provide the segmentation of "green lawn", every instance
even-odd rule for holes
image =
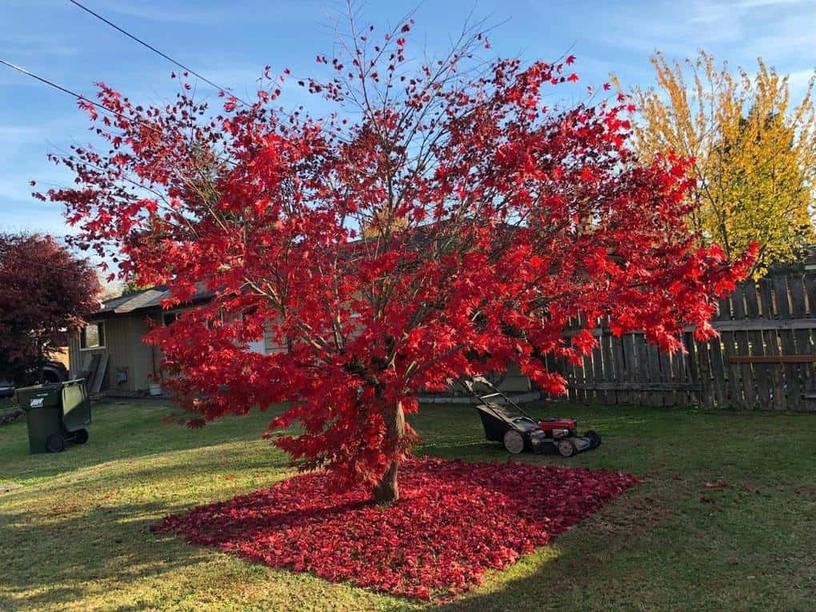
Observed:
[[[716,414],[617,407],[559,407],[552,414],[573,415],[605,436],[601,449],[571,459],[525,456],[521,460],[631,471],[646,482],[509,570],[491,576],[479,589],[445,606],[452,609],[598,609],[712,609],[813,609],[816,592],[816,415]],[[55,455],[29,455],[23,421],[0,428],[0,492],[0,566],[0,609],[386,609],[423,607],[418,603],[249,563],[215,551],[187,546],[175,537],[152,535],[147,526],[168,513],[266,486],[290,475],[284,456],[257,437],[269,415],[225,419],[196,432],[159,423],[168,407],[155,403],[112,402],[95,407],[90,444]],[[426,439],[420,453],[471,460],[506,461],[504,450],[484,443],[478,417],[466,407],[430,406],[413,422]],[[727,488],[708,489],[704,483],[726,480]]]

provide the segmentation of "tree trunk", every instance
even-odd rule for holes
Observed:
[[[374,502],[378,504],[389,504],[399,499],[398,476],[398,461],[393,460],[379,482],[374,488],[373,495]],[[395,446],[399,443],[405,432],[405,419],[401,403],[397,402],[394,406],[389,409],[384,416],[386,423],[386,432],[388,443]]]

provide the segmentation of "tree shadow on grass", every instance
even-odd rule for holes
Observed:
[[[149,525],[167,509],[161,502],[95,508],[61,519],[55,517],[37,524],[25,513],[0,516],[0,540],[8,552],[4,554],[2,587],[0,591],[0,609],[39,609],[46,606],[80,600],[99,588],[126,588],[129,584],[146,579],[157,579],[181,566],[189,566],[201,560],[205,553],[202,549],[183,546],[167,546],[149,531]]]
[[[149,528],[166,515],[178,513],[198,504],[240,494],[256,486],[248,474],[260,473],[263,486],[290,474],[282,457],[252,453],[225,461],[225,451],[216,447],[171,453],[163,457],[163,463],[152,464],[144,461],[131,467],[126,462],[111,462],[84,478],[74,478],[17,489],[0,497],[0,564],[3,568],[0,583],[0,609],[35,609],[104,595],[104,591],[137,588],[140,581],[160,583],[163,576],[184,568],[191,568],[213,557],[212,552],[185,544],[175,537],[152,533]],[[230,480],[242,471],[243,480]]]
[[[0,429],[0,481],[29,482],[64,474],[88,467],[125,458],[136,459],[159,453],[199,448],[237,441],[260,442],[262,433],[268,421],[281,411],[283,407],[274,407],[263,413],[255,412],[242,416],[228,416],[201,429],[192,430],[176,424],[163,423],[162,418],[175,411],[172,405],[150,401],[110,402],[94,407],[89,442],[84,446],[71,445],[61,454],[29,454],[25,419]]]

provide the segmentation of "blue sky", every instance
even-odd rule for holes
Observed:
[[[494,51],[501,55],[554,59],[569,52],[578,56],[577,69],[584,84],[601,85],[611,71],[618,74],[624,87],[649,84],[653,75],[647,57],[657,48],[671,57],[684,57],[704,48],[730,63],[752,69],[758,55],[790,77],[795,92],[802,92],[816,64],[816,0],[578,0],[568,1],[490,0],[369,1],[356,3],[363,19],[381,28],[393,24],[414,7],[417,23],[412,44],[425,46],[429,52],[443,52],[469,12],[501,25],[490,35]],[[343,0],[82,0],[87,6],[239,95],[252,95],[254,81],[267,63],[276,71],[288,66],[297,74],[309,73],[315,54],[331,52],[336,22],[344,12]],[[91,96],[94,82],[105,81],[139,102],[157,103],[172,99],[179,85],[167,77],[174,66],[63,0],[0,0],[0,57]],[[63,151],[71,144],[89,142],[86,119],[70,98],[0,65],[0,231],[41,231],[61,235],[67,231],[60,208],[31,199],[29,181],[35,179],[44,185],[66,185],[68,177],[46,161],[46,153]],[[197,96],[215,98],[215,91],[200,83]]]

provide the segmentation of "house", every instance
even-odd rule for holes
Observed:
[[[156,378],[160,373],[161,354],[159,349],[141,341],[153,324],[170,324],[181,311],[209,301],[213,296],[212,292],[202,290],[195,294],[189,303],[170,310],[162,310],[162,301],[170,296],[167,287],[158,286],[130,293],[102,302],[99,309],[87,318],[85,327],[69,339],[69,370],[71,378],[86,378],[90,392],[112,395],[134,396],[160,393],[156,385]],[[531,390],[530,381],[518,371],[518,367],[512,364],[501,378],[500,388],[504,391],[525,393]],[[250,349],[266,355],[279,350],[269,333],[262,339],[250,344]]]
[[[162,310],[161,302],[170,295],[166,287],[153,287],[104,301],[100,305],[99,309],[87,318],[85,328],[69,338],[69,371],[72,378],[86,378],[91,391],[111,394],[136,395],[149,393],[152,381],[151,377],[159,374],[161,357],[159,350],[144,343],[142,339],[154,323],[170,323],[180,310],[208,301],[213,295],[203,290],[194,296],[191,303],[180,308],[171,310]]]

